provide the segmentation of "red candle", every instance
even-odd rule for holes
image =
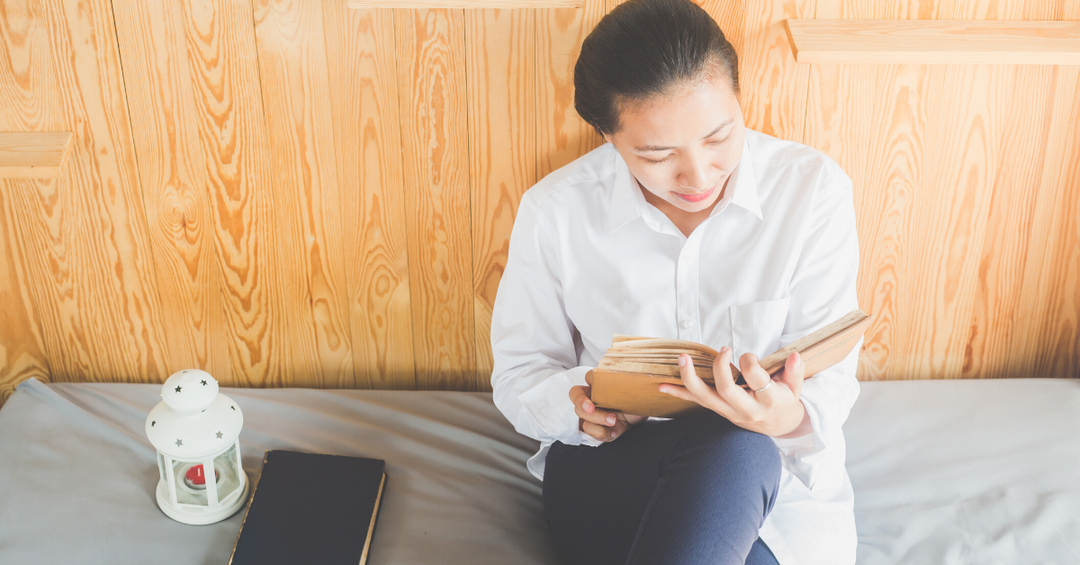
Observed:
[[[205,479],[203,465],[195,465],[188,469],[185,476],[189,482],[195,485],[205,485]]]

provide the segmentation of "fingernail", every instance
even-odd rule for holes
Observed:
[[[685,367],[686,365],[686,357],[682,355],[680,355],[678,359],[678,363],[680,367]]]
[[[727,346],[722,346],[719,352],[720,353],[724,353],[730,350],[729,349]]]
[[[616,421],[616,417],[613,415],[609,415],[606,420],[608,424],[614,424]]]
[[[583,408],[587,413],[591,413],[593,406],[590,402],[586,402],[584,403],[583,404]]]
[[[612,431],[610,435],[610,437],[614,439],[615,438],[617,437],[617,433],[614,431]]]

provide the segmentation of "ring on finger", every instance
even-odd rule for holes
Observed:
[[[753,391],[756,395],[756,393],[760,393],[767,389],[768,388],[773,384],[773,382],[770,378],[770,381],[764,386],[759,389]]]

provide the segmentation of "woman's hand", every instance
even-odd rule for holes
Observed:
[[[714,362],[713,371],[715,388],[711,388],[697,376],[689,355],[680,355],[679,362],[683,385],[660,384],[660,391],[711,409],[740,427],[774,437],[785,438],[801,437],[812,432],[809,416],[799,398],[804,377],[804,365],[798,353],[792,353],[787,359],[783,370],[773,379],[759,364],[757,357],[749,352],[740,358],[740,370],[751,391],[747,391],[735,384],[730,366],[731,350],[723,346]]]
[[[623,434],[631,426],[645,420],[644,416],[629,415],[601,410],[595,407],[591,400],[591,387],[593,379],[593,373],[590,369],[585,378],[588,386],[575,386],[570,389],[569,396],[575,407],[575,412],[579,417],[579,429],[599,441],[608,442],[612,441]]]

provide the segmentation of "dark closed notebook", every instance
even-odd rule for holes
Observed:
[[[384,461],[357,457],[315,454],[281,450],[266,451],[260,477],[256,485],[229,563],[233,565],[293,565],[297,564],[358,565],[366,562],[386,478]]]

